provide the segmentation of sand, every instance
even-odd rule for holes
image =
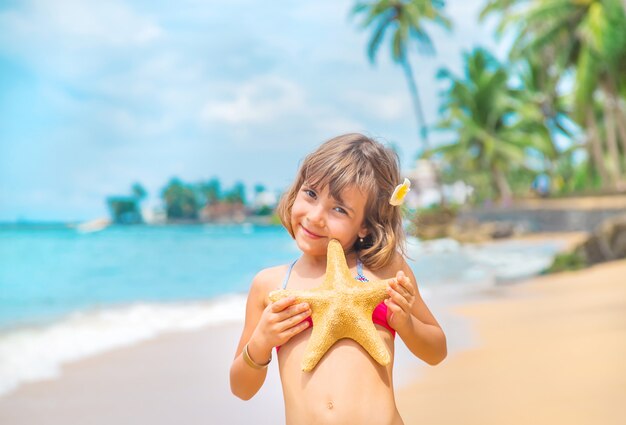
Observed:
[[[398,405],[406,424],[626,424],[626,260],[597,266],[583,271],[536,278],[529,281],[500,286],[471,297],[453,307],[430,306],[446,330],[450,350],[448,359],[434,368],[407,355],[399,341],[395,369]],[[154,340],[112,351],[65,366],[60,378],[27,384],[0,398],[0,424],[152,424],[278,424],[284,422],[282,398],[275,361],[271,366],[266,384],[252,400],[244,402],[231,395],[228,382],[229,367],[242,324],[234,323],[191,332],[163,335]],[[467,343],[469,333],[474,340]]]
[[[197,331],[163,335],[151,341],[112,351],[76,362],[64,367],[60,378],[52,380],[22,385],[15,391],[0,398],[0,425],[37,424],[66,425],[81,424],[97,425],[124,424],[242,424],[246,423],[273,424],[284,422],[282,395],[276,365],[271,365],[267,383],[255,398],[245,403],[231,395],[228,379],[230,366],[242,326],[238,324],[211,327]]]
[[[626,417],[626,260],[600,265],[583,271],[536,278],[531,281],[492,291],[492,299],[459,307],[454,311],[472,320],[479,339],[477,348],[451,354],[443,363],[424,372],[418,380],[398,392],[398,406],[407,424],[482,424],[569,424],[625,424]]]

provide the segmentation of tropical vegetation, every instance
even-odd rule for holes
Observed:
[[[435,0],[380,0],[372,2],[357,2],[352,12],[366,16],[361,25],[372,30],[367,54],[372,62],[386,34],[391,31],[391,57],[404,68],[421,131],[423,145],[430,148],[424,155],[441,164],[444,182],[461,178],[475,188],[476,200],[500,199],[505,201],[516,196],[527,195],[539,178],[548,181],[550,195],[626,191],[626,72],[626,6],[619,0],[486,0],[479,19],[495,17],[498,23],[496,36],[514,40],[505,61],[500,61],[484,48],[478,47],[464,54],[462,75],[443,69],[437,75],[446,86],[442,93],[440,121],[431,127],[425,124],[410,61],[411,45],[417,45],[423,51],[434,51],[433,44],[424,27],[425,22],[432,22],[450,29],[451,23],[444,13],[444,2]],[[427,131],[429,127],[451,137],[444,146],[428,146]]]
[[[197,183],[186,183],[177,178],[172,178],[162,191],[161,194],[165,207],[166,216],[168,220],[195,220],[199,219],[203,209],[209,216],[211,211],[219,210],[227,213],[231,213],[236,209],[240,209],[244,207],[246,203],[245,187],[242,182],[238,182],[229,190],[223,192],[219,179],[215,178],[205,181],[201,181]]]
[[[451,21],[443,13],[444,2],[439,0],[417,0],[409,1],[387,0],[372,2],[358,2],[354,7],[352,13],[356,15],[366,15],[361,23],[361,28],[373,28],[373,32],[367,48],[369,60],[374,63],[379,49],[387,34],[391,34],[391,44],[390,48],[392,60],[401,66],[406,77],[419,129],[420,138],[425,149],[429,148],[428,135],[428,126],[425,121],[421,102],[410,59],[410,52],[414,45],[420,53],[435,53],[434,45],[425,28],[425,23],[430,22],[437,24],[447,29],[451,29]]]
[[[626,75],[623,71],[626,67],[626,13],[621,0],[516,0],[491,0],[483,7],[482,18],[494,14],[499,16],[498,34],[514,33],[514,41],[508,57],[513,64],[535,61],[543,64],[543,81],[537,88],[545,93],[554,94],[560,90],[567,95],[567,117],[575,124],[577,137],[574,144],[586,150],[586,158],[580,165],[588,174],[587,184],[589,188],[598,187],[605,190],[626,190]],[[546,109],[554,111],[552,99],[548,96],[545,103]]]
[[[165,185],[160,194],[163,204],[163,210],[166,220],[170,222],[188,222],[222,220],[228,221],[238,214],[255,215],[271,215],[273,207],[262,203],[252,206],[247,205],[245,186],[240,182],[236,182],[231,188],[224,190],[218,178],[214,178],[193,183],[186,182],[178,178],[174,177]],[[147,197],[147,192],[140,183],[134,183],[131,188],[131,195],[123,195],[111,196],[107,198],[107,204],[112,222],[119,224],[140,224],[144,221],[142,213],[141,203]],[[266,191],[265,186],[258,184],[253,187],[257,198]]]
[[[505,59],[501,61],[480,45],[464,54],[462,72],[458,75],[446,69],[439,70],[438,78],[445,86],[441,94],[441,113],[437,123],[430,125],[425,121],[413,66],[416,53],[435,53],[434,44],[427,30],[434,25],[449,29],[453,28],[442,0],[389,0],[367,1],[357,0],[351,15],[361,17],[360,26],[372,32],[366,49],[368,58],[373,65],[383,43],[388,40],[392,60],[400,66],[404,72],[419,129],[420,146],[415,147],[427,158],[440,164],[441,179],[445,182],[463,180],[474,188],[475,201],[507,200],[540,189],[537,182],[549,182],[547,190],[541,189],[541,194],[560,195],[626,191],[626,33],[626,5],[619,0],[486,0],[479,18],[495,17],[498,23],[496,35],[513,41]],[[161,192],[168,220],[198,220],[200,215],[218,211],[230,213],[245,205],[245,188],[240,182],[225,192],[216,178],[198,183],[186,183],[174,177]],[[145,191],[139,184],[132,188],[133,195],[109,198],[108,205],[116,222],[132,222],[136,219]],[[441,131],[450,141],[437,147],[429,144],[429,130]],[[261,214],[271,214],[271,207],[264,205]],[[257,195],[265,190],[260,184],[254,189]]]
[[[147,192],[140,183],[134,183],[131,188],[131,195],[127,196],[114,196],[108,197],[106,201],[113,223],[120,224],[139,224],[143,222],[143,218],[141,212],[141,202],[145,199]]]

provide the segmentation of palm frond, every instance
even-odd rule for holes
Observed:
[[[387,30],[390,26],[393,21],[390,17],[386,17],[385,19],[381,19],[368,43],[367,51],[368,57],[371,63],[375,63],[375,57]]]

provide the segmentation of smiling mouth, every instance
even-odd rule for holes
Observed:
[[[301,227],[305,234],[309,236],[309,237],[316,238],[322,238],[323,236],[315,234],[316,233],[311,232],[303,226],[301,224]]]

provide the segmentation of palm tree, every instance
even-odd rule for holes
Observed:
[[[137,182],[132,185],[131,190],[133,197],[140,201],[146,198],[147,194],[147,192],[143,186],[139,183]]]
[[[626,93],[626,77],[622,71],[626,65],[626,14],[619,0],[491,0],[483,10],[482,16],[495,12],[502,12],[499,31],[512,30],[517,34],[511,53],[512,59],[518,59],[532,53],[547,59],[546,64],[561,75],[566,75],[568,70],[575,70],[575,80],[573,117],[581,127],[586,129],[588,152],[604,185],[617,184],[622,177],[621,160],[626,154],[626,112],[621,101]],[[595,110],[599,94],[604,108],[605,127],[599,125]],[[619,154],[618,138],[622,140],[622,155]],[[605,134],[607,155],[602,141]]]
[[[537,55],[529,55],[521,60],[511,64],[513,79],[518,82],[517,91],[520,100],[517,112],[521,115],[526,122],[535,121],[538,126],[543,126],[542,132],[545,136],[547,144],[541,149],[545,162],[544,166],[546,173],[550,175],[553,189],[559,191],[565,184],[559,170],[563,169],[561,156],[571,159],[572,152],[581,149],[584,145],[574,144],[565,150],[557,142],[557,136],[561,136],[571,139],[575,138],[573,132],[577,127],[570,117],[570,111],[566,102],[566,97],[558,89],[560,74],[553,72],[544,65],[549,62],[548,55],[543,54],[543,58]]]
[[[433,149],[432,154],[441,154],[454,166],[465,167],[469,173],[486,173],[494,191],[502,201],[506,201],[512,197],[512,191],[507,177],[514,169],[527,168],[527,151],[531,150],[548,155],[551,148],[548,134],[536,111],[524,111],[522,107],[525,101],[520,91],[509,87],[509,76],[507,70],[486,50],[479,48],[465,55],[465,75],[460,79],[447,70],[441,70],[438,74],[438,78],[450,81],[449,89],[445,93],[442,108],[445,114],[437,126],[441,129],[453,130],[458,137],[457,142]]]
[[[409,57],[410,46],[415,42],[420,52],[433,53],[434,49],[432,41],[424,27],[424,21],[431,21],[447,29],[451,29],[451,21],[443,15],[444,0],[380,0],[373,2],[358,2],[353,9],[353,14],[364,14],[365,18],[361,24],[362,28],[373,27],[373,33],[368,45],[368,56],[371,62],[375,62],[376,55],[383,40],[388,32],[391,32],[391,52],[393,61],[401,65],[408,83],[422,142],[425,150],[429,148],[428,139],[428,128],[425,122],[417,84],[414,77]]]
[[[620,123],[618,86],[626,82],[622,71],[626,65],[626,15],[617,0],[589,1],[585,3],[586,8],[578,8],[579,13],[585,13],[577,28],[576,35],[580,44],[580,51],[574,64],[576,71],[574,98],[574,107],[575,117],[580,121],[586,120],[590,141],[594,150],[593,154],[604,184],[610,183],[618,188],[623,183],[624,175],[619,153],[617,127]],[[598,99],[601,103],[602,110],[599,115],[595,109]],[[621,125],[623,146],[626,147],[625,131]],[[603,126],[598,125],[598,116],[603,119]],[[602,150],[603,139],[605,139],[606,153]],[[622,113],[622,118],[626,118],[626,114]]]

